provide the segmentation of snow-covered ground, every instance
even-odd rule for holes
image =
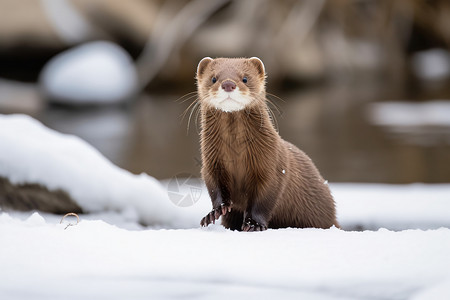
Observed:
[[[414,230],[395,232],[382,229],[378,231],[348,232],[337,229],[294,229],[274,230],[258,233],[245,233],[229,231],[218,225],[203,229],[154,230],[128,231],[98,220],[92,221],[82,220],[78,225],[69,227],[65,230],[66,225],[46,221],[36,213],[24,221],[4,213],[0,217],[0,237],[2,244],[0,251],[0,299],[230,299],[449,299],[450,295],[450,230],[446,228],[428,231]]]
[[[67,227],[70,218],[59,224],[61,216],[41,213],[0,212],[0,299],[275,299],[450,299],[450,184],[429,185],[329,184],[337,203],[338,219],[344,229],[286,229],[252,233],[232,232],[219,225],[199,229],[198,221],[211,207],[205,188],[194,184],[181,185],[177,191],[169,182],[160,183],[147,175],[134,175],[113,165],[94,149],[78,138],[53,132],[28,116],[0,116],[0,176],[8,177],[13,183],[35,182],[52,188],[63,188],[90,214],[80,215],[81,223]],[[188,207],[176,206],[180,199],[172,195],[190,195],[193,205]],[[363,228],[375,231],[349,231]],[[140,222],[151,226],[144,228]]]
[[[337,212],[339,221],[342,228],[347,230],[360,229],[365,229],[376,230],[383,228],[394,230],[419,229],[425,230],[430,229],[436,229],[442,227],[450,228],[450,184],[419,184],[399,185],[377,184],[333,183],[335,184],[329,184],[337,204]]]

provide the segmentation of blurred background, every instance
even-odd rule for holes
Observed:
[[[305,151],[315,162],[324,177],[332,182],[437,183],[450,181],[450,0],[306,0],[302,1],[272,0],[211,1],[207,0],[179,1],[133,0],[0,0],[0,114],[23,113],[31,115],[57,131],[76,135],[87,141],[117,165],[134,173],[145,172],[159,179],[170,178],[181,173],[200,174],[200,159],[196,113],[189,110],[189,106],[195,99],[195,72],[198,61],[205,56],[245,57],[258,56],[264,61],[268,75],[267,91],[277,96],[270,96],[280,135]]]

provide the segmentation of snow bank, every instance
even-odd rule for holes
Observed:
[[[373,123],[382,126],[397,126],[408,127],[431,126],[441,126],[450,127],[450,100],[433,100],[435,101],[419,102],[397,101],[374,103],[370,105],[370,111]]]
[[[130,97],[137,91],[138,85],[137,73],[130,55],[118,45],[108,42],[100,41],[85,44],[71,49],[56,56],[45,66],[40,77],[40,82],[44,92],[51,100],[62,103],[77,104],[87,104],[96,103],[100,104],[117,103]]]
[[[375,125],[383,127],[388,133],[409,143],[425,146],[440,144],[450,144],[450,100],[432,100],[434,101],[419,102],[397,101],[375,103],[368,105],[368,117],[370,122]]]
[[[450,228],[450,184],[417,184],[399,185],[377,184],[334,183],[329,185],[336,202],[338,219],[343,229],[363,229],[376,230],[380,228],[386,228],[392,230],[419,229],[436,229],[440,227],[446,227]]]
[[[38,183],[52,189],[64,189],[86,212],[97,212],[107,210],[120,211],[148,225],[155,225],[181,227],[197,226],[201,215],[192,217],[192,213],[197,213],[185,208],[176,207],[168,198],[167,191],[157,180],[145,174],[134,175],[114,165],[106,159],[95,149],[77,137],[56,132],[47,128],[37,121],[25,115],[12,115],[8,116],[0,115],[0,176],[7,177],[13,183]]]
[[[79,225],[69,227],[64,231],[65,225],[49,223],[36,214],[23,221],[3,213],[0,217],[0,235],[2,242],[0,249],[0,299],[155,299],[179,298],[194,299],[272,298],[291,299],[404,299],[410,298],[425,299],[426,295],[433,295],[432,299],[449,299],[450,262],[448,255],[450,248],[450,229],[441,229],[428,231],[412,230],[397,232],[382,230],[374,232],[347,232],[336,229],[295,229],[273,230],[257,233],[245,233],[228,231],[217,225],[204,229],[127,231],[100,221],[81,221]]]

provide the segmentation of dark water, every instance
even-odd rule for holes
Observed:
[[[368,111],[371,102],[403,99],[407,95],[404,91],[387,87],[383,83],[377,84],[362,82],[323,86],[315,88],[276,92],[284,101],[271,97],[278,106],[281,113],[276,113],[280,135],[305,151],[314,161],[325,178],[334,182],[375,182],[398,183],[421,182],[450,182],[450,142],[441,141],[425,146],[390,136],[385,129],[371,124]],[[61,107],[48,107],[39,117],[45,124],[59,131],[78,135],[90,143],[116,164],[135,173],[145,172],[160,179],[170,178],[180,173],[199,175],[200,169],[200,158],[197,127],[193,118],[189,131],[187,127],[189,113],[184,120],[180,117],[191,101],[181,102],[176,100],[189,91],[183,91],[166,94],[144,94],[138,97],[136,101],[125,107],[79,109],[75,110]],[[449,133],[450,128],[441,129]]]

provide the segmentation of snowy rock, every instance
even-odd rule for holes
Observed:
[[[54,57],[44,68],[40,76],[40,81],[44,95],[54,102],[74,105],[93,104],[110,104],[125,101],[136,93],[138,88],[138,83],[137,74],[131,58],[122,48],[115,44],[109,42],[100,41],[89,43],[73,48]]]
[[[95,149],[78,137],[62,134],[51,130],[29,116],[21,115],[0,116],[0,177],[6,177],[12,184],[36,183],[46,187],[51,190],[59,189],[67,192],[76,203],[86,212],[118,211],[122,212],[129,218],[138,217],[138,221],[144,224],[171,227],[198,227],[198,221],[202,215],[193,214],[188,208],[181,208],[174,205],[170,200],[166,189],[155,179],[146,174],[134,175],[114,165]]]
[[[437,80],[445,78],[450,75],[450,53],[443,49],[432,49],[430,50],[422,51],[415,54],[412,58],[412,67],[415,74],[418,78],[425,80]]]

